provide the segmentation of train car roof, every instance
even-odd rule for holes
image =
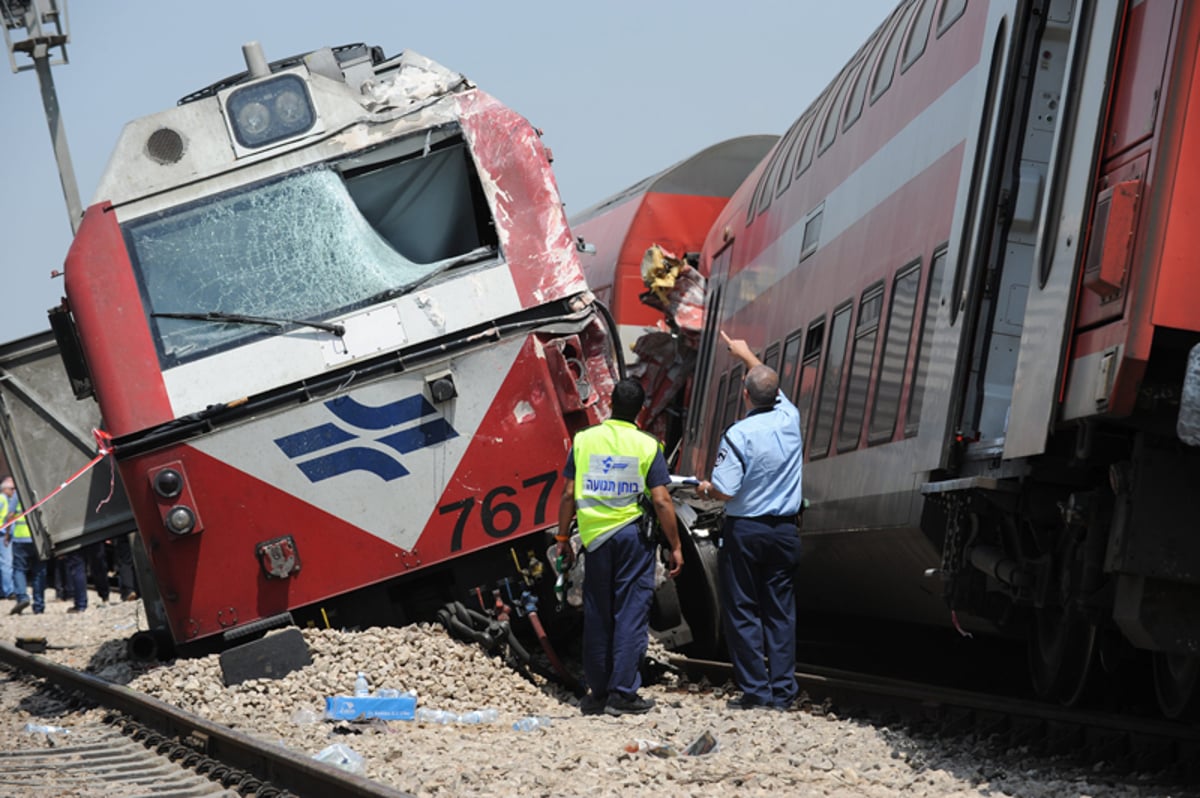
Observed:
[[[778,139],[779,135],[767,134],[737,137],[718,142],[635,184],[587,208],[571,218],[571,225],[581,224],[636,197],[650,193],[666,193],[699,196],[730,197],[753,167],[767,154]]]

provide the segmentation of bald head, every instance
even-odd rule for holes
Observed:
[[[744,383],[746,391],[751,403],[755,407],[769,407],[774,404],[779,388],[779,379],[777,374],[772,368],[761,364],[750,369],[746,376]]]

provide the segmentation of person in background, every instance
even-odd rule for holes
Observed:
[[[134,570],[132,546],[132,533],[117,536],[114,540],[114,556],[119,589],[122,601],[133,601],[139,598],[138,587]]]
[[[654,587],[656,541],[649,532],[652,526],[648,517],[643,524],[640,502],[647,492],[669,547],[668,569],[672,578],[681,571],[683,560],[673,504],[666,487],[671,478],[658,440],[638,429],[634,422],[644,403],[645,393],[638,381],[624,378],[612,390],[612,418],[576,433],[563,474],[565,479],[560,501],[557,550],[569,567],[575,556],[569,540],[572,518],[576,519],[587,559],[584,576],[583,665],[589,692],[580,703],[582,714],[645,714],[655,703],[638,695],[641,684],[640,666],[648,643],[649,617]]]
[[[719,569],[723,620],[736,682],[744,694],[728,702],[730,709],[790,708],[798,694],[795,672],[796,609],[793,576],[801,552],[798,528],[801,509],[802,436],[798,410],[779,389],[779,376],[755,356],[743,339],[730,339],[722,330],[721,335],[731,353],[745,364],[747,371],[743,386],[743,399],[749,410],[745,418],[731,426],[722,437],[710,481],[702,481],[696,490],[701,497],[726,501]]]
[[[0,598],[14,599],[18,598],[14,588],[13,575],[13,561],[12,524],[3,527],[0,531]],[[10,498],[15,492],[15,485],[11,477],[7,477],[0,485],[0,519],[7,517],[7,504]]]
[[[70,594],[73,600],[73,606],[68,609],[67,613],[77,613],[85,611],[88,606],[87,576],[90,569],[100,603],[107,603],[109,596],[108,567],[102,542],[92,542],[64,555],[60,561],[65,567],[67,582],[70,586]]]
[[[6,497],[4,518],[0,522],[6,526],[11,523],[13,528],[13,566],[14,588],[18,598],[10,613],[19,614],[32,605],[35,615],[44,612],[44,595],[46,579],[46,564],[39,556],[26,519],[12,520],[24,512],[11,477],[7,475],[0,483],[0,490]],[[29,594],[28,589],[32,589],[32,603]]]

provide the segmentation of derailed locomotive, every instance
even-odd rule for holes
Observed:
[[[176,107],[127,124],[66,259],[64,305],[50,314],[77,395],[94,394],[101,410],[173,641],[194,651],[208,650],[292,620],[339,626],[402,623],[455,600],[488,612],[499,603],[522,613],[532,598],[553,598],[553,577],[540,558],[555,520],[560,472],[573,431],[608,416],[607,398],[617,374],[611,331],[586,286],[544,147],[530,123],[460,75],[410,51],[388,58],[377,48],[353,44],[270,63],[253,43],[245,48],[246,71],[183,98]]]
[[[1160,709],[1181,718],[1200,701],[1200,555],[1195,488],[1200,482],[1200,323],[1194,213],[1200,199],[1200,7],[1175,0],[1135,2],[904,0],[744,182],[708,234],[700,267],[710,277],[705,330],[679,471],[706,474],[721,434],[740,409],[741,368],[719,344],[718,329],[751,342],[775,368],[806,421],[804,550],[797,588],[802,608],[942,624],[1028,637],[1032,683],[1041,696],[1075,703],[1096,672],[1150,661]]]

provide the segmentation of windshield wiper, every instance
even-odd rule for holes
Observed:
[[[385,290],[368,298],[367,304],[383,301],[407,294],[428,283],[449,269],[487,259],[495,253],[495,247],[483,246],[470,251],[456,258],[441,263],[430,272],[408,283]]]
[[[252,324],[277,327],[281,327],[291,324],[305,326],[329,332],[339,337],[344,336],[345,328],[343,324],[282,318],[278,318],[228,313],[216,311],[206,312],[157,312],[151,313],[152,317],[214,322],[225,323]]]

